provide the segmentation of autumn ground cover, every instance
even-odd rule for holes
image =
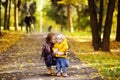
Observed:
[[[2,31],[2,36],[0,36],[0,53],[7,50],[10,46],[16,43],[23,34],[22,32],[10,31]]]
[[[91,37],[90,34],[81,36],[77,36],[75,32],[75,34],[66,34],[69,35],[69,41],[71,50],[76,54],[78,58],[82,60],[82,61],[87,63],[92,67],[97,68],[99,72],[100,73],[102,78],[105,80],[120,80],[120,42],[117,42],[113,41],[113,39],[111,39],[112,41],[110,43],[110,48],[111,52],[110,52],[94,51],[92,45],[91,41]]]
[[[76,32],[75,34],[67,34],[68,39],[70,46],[70,50],[77,55],[78,58],[84,62],[89,64],[91,67],[96,68],[100,71],[99,72],[103,78],[104,79],[109,80],[107,79],[114,80],[119,80],[120,78],[120,50],[120,44],[119,42],[111,41],[110,45],[111,51],[110,53],[106,52],[98,51],[94,51],[91,43],[91,38],[90,34],[85,32],[86,33],[82,32],[84,33],[79,33],[80,36],[77,36]],[[2,32],[3,34],[1,38],[0,39],[0,54],[3,51],[7,50],[9,47],[18,41],[20,37],[21,37],[23,33],[17,32],[8,32],[4,31],[6,32]],[[83,34],[88,34],[86,35]]]

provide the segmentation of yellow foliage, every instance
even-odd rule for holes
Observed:
[[[8,48],[14,44],[19,40],[23,33],[18,32],[14,32],[4,31],[2,33],[2,37],[0,39],[0,53],[2,53],[2,52],[7,50]]]
[[[66,5],[70,4],[77,5],[79,4],[88,5],[88,1],[86,0],[62,0],[57,2],[59,3],[57,4],[62,4]]]

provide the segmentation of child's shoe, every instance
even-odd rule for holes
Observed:
[[[67,73],[63,73],[62,75],[63,77],[67,77],[68,76]]]
[[[58,71],[57,76],[60,77],[61,75],[60,71],[59,73]]]
[[[48,67],[47,74],[51,74],[52,73],[52,69],[50,67],[49,69]]]

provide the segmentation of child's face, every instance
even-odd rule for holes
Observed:
[[[56,43],[56,36],[53,36],[51,40],[52,43]]]
[[[57,43],[60,43],[64,40],[62,38],[58,37],[57,39]]]

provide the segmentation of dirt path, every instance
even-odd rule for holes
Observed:
[[[22,37],[21,36],[21,40],[7,50],[7,51],[0,54],[0,80],[101,80],[101,79],[96,69],[90,67],[86,64],[81,61],[72,54],[69,55],[69,59],[71,63],[70,67],[68,69],[68,77],[58,77],[54,75],[52,76],[44,74],[46,73],[46,68],[43,61],[40,58],[42,45],[45,36],[40,34],[35,34],[37,35],[26,35]],[[53,68],[54,72],[56,72],[55,67],[54,65]]]

